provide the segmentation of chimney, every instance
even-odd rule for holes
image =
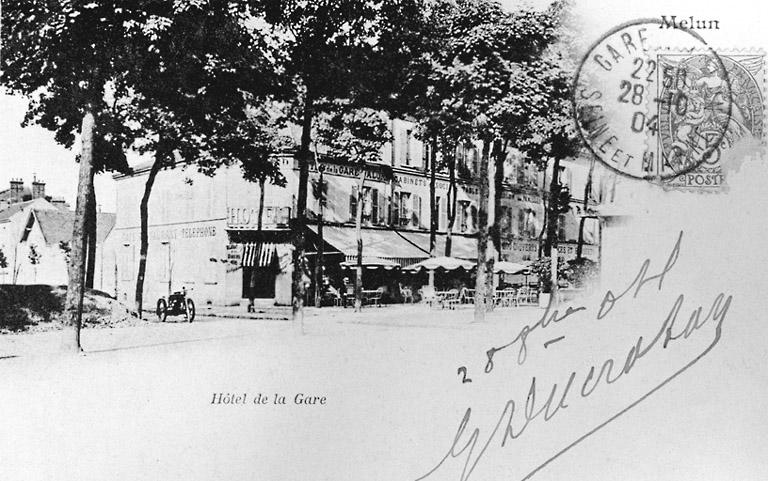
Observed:
[[[11,179],[10,184],[10,203],[17,203],[22,201],[23,193],[23,180],[19,179]]]
[[[38,180],[34,175],[32,185],[32,199],[45,198],[45,189],[46,183]]]

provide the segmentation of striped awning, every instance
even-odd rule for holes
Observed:
[[[247,267],[266,267],[270,266],[274,258],[277,244],[268,242],[253,242],[243,244],[242,266]]]

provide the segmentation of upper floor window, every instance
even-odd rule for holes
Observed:
[[[429,170],[432,168],[431,161],[432,151],[432,147],[427,139],[422,142],[422,166],[425,170]]]
[[[436,230],[440,230],[442,225],[445,225],[445,222],[443,220],[443,203],[441,197],[437,196],[435,198],[435,207],[434,211],[430,210],[430,224],[432,221],[432,216],[434,212],[437,221],[435,221],[436,226]]]
[[[524,185],[526,182],[526,170],[525,165],[522,161],[518,161],[515,165],[516,183],[519,185]]]
[[[404,165],[410,166],[412,162],[412,155],[411,155],[413,139],[413,129],[407,129],[405,137],[404,154]]]
[[[536,231],[537,227],[536,222],[536,214],[532,209],[526,208],[518,211],[518,234],[523,238],[532,238],[537,235]]]
[[[460,144],[457,146],[456,157],[456,164],[459,175],[467,178],[475,176],[477,174],[478,166],[478,150],[471,145],[465,144]]]
[[[373,187],[367,186],[363,188],[361,220],[363,224],[372,225],[377,225],[384,222],[386,215],[386,201],[383,193]],[[349,201],[349,222],[356,222],[357,208],[358,210],[358,190],[357,185],[353,185],[351,191]]]
[[[423,206],[422,197],[416,194],[414,194],[412,198],[413,202],[412,215],[411,223],[413,228],[420,228],[424,226],[423,222],[422,209]]]
[[[472,213],[470,203],[469,201],[458,201],[457,211],[458,223],[460,232],[467,232],[472,230]]]
[[[411,194],[407,192],[396,192],[395,195],[397,204],[397,218],[395,224],[401,226],[408,226],[411,220],[412,206]]]

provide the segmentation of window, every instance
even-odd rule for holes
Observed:
[[[378,191],[378,199],[377,203],[378,215],[377,223],[382,225],[387,222],[388,210],[387,200],[386,196],[383,191]]]
[[[532,238],[537,236],[536,213],[531,209],[522,209],[518,211],[518,233],[521,238]]]
[[[566,239],[566,231],[565,226],[566,222],[566,218],[565,214],[560,214],[558,217],[558,240],[561,241],[565,241]]]
[[[399,225],[400,207],[400,193],[396,192],[392,192],[392,203],[391,208],[389,214],[389,226],[395,226]]]
[[[366,197],[366,204],[370,204],[370,218],[369,222],[373,224],[379,224],[379,194],[377,189],[373,188],[369,188]]]
[[[427,140],[422,142],[422,167],[426,170],[432,169],[431,162],[432,149]]]
[[[521,161],[515,164],[516,182],[517,184],[522,185],[526,183],[526,171],[525,164]]]
[[[421,196],[414,194],[412,197],[413,201],[412,216],[412,220],[411,224],[413,228],[418,228],[423,227],[422,218],[422,200]]]
[[[410,167],[411,163],[411,155],[412,133],[412,129],[407,129],[405,139],[405,165]]]
[[[408,226],[411,220],[411,213],[412,207],[411,194],[407,192],[399,192],[399,220],[398,225],[403,226]]]
[[[374,216],[374,208],[371,196],[372,194],[372,189],[369,187],[363,187],[362,204],[362,224],[371,224]]]
[[[434,212],[436,219],[435,224],[436,222],[436,230],[440,230],[441,225],[443,225],[442,218],[442,205],[441,200],[442,200],[439,196],[435,196],[435,212]],[[430,228],[432,222],[433,216],[433,212],[430,206]]]
[[[352,185],[349,201],[349,222],[356,222],[357,210],[359,206],[362,210],[361,215],[363,224],[378,224],[384,221],[385,217],[385,202],[383,194],[380,193],[377,188],[369,187],[364,187],[362,197],[362,205],[358,206],[358,192],[357,185]]]
[[[473,176],[473,172],[470,169],[471,158],[467,146],[463,144],[458,144],[456,152],[456,164],[457,172],[460,177],[466,178],[470,178]]]
[[[469,201],[458,201],[458,210],[457,215],[459,224],[459,228],[461,232],[467,232],[469,229],[469,214]]]
[[[477,205],[471,204],[469,208],[468,225],[468,230],[471,232],[475,232],[477,229],[478,210]]]

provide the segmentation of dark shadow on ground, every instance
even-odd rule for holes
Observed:
[[[61,321],[66,293],[66,286],[34,285],[16,285],[0,284],[0,331],[20,332],[43,323],[55,323]],[[98,324],[105,318],[111,315],[110,295],[98,290],[88,289],[84,297],[83,312],[83,324],[85,328],[90,324]]]
[[[63,287],[53,287],[49,285],[0,285],[0,328],[12,331],[22,331],[41,322],[49,322],[62,313],[64,295],[66,291]]]

